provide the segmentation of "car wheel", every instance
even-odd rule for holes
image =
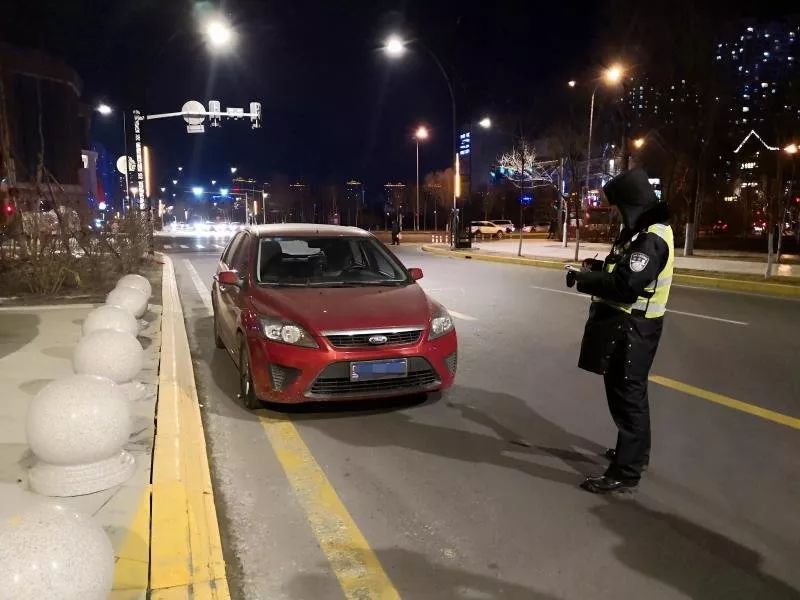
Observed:
[[[213,314],[213,329],[214,341],[216,348],[222,349],[226,348],[224,342],[219,334],[219,330],[216,307],[214,307]]]
[[[503,231],[498,231],[496,234],[497,239],[499,240],[503,239],[504,235]]]
[[[251,376],[249,362],[249,356],[244,339],[241,339],[239,351],[239,370],[240,396],[245,407],[250,410],[261,408],[261,403],[256,395]]]

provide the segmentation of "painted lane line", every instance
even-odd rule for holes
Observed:
[[[297,500],[303,509],[311,529],[337,578],[347,600],[377,599],[386,600],[399,600],[400,596],[365,538],[293,423],[284,417],[274,416],[266,411],[258,411],[260,422],[278,460],[282,467]]]
[[[189,259],[183,259],[184,266],[189,273],[195,288],[202,301],[209,313],[213,312],[213,308],[210,291]]]
[[[179,244],[180,248],[184,249],[188,249],[189,247],[188,245],[184,244]]]
[[[454,318],[466,321],[477,321],[478,319],[469,315],[468,315],[448,309],[449,314]]]
[[[740,326],[748,326],[749,322],[727,319],[719,317],[688,312],[671,309],[667,309],[668,313],[676,314],[689,317],[705,319]],[[540,286],[530,285],[530,288],[549,292],[581,297],[589,300],[589,296],[579,293],[572,292],[564,290],[559,290]]]
[[[796,418],[751,404],[720,394],[706,390],[672,379],[656,375],[650,375],[649,381],[668,388],[693,396],[776,423],[800,430],[800,418]]]
[[[171,244],[165,244],[162,246],[166,249],[172,249],[173,245]]]

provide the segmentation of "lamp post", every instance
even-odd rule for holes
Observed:
[[[415,231],[419,231],[419,201],[420,191],[419,168],[419,147],[420,141],[424,141],[428,139],[429,135],[427,128],[423,126],[419,126],[416,131],[414,136],[416,144],[416,197],[415,220]]]
[[[384,52],[390,57],[396,59],[400,58],[405,54],[407,47],[410,43],[415,43],[425,51],[434,62],[442,75],[447,85],[451,101],[452,133],[452,149],[451,154],[454,158],[454,172],[458,171],[457,128],[456,124],[457,120],[455,96],[451,79],[438,57],[425,45],[420,40],[407,41],[396,35],[391,35],[386,41],[383,47]],[[453,209],[456,209],[458,183],[454,181]],[[453,176],[457,178],[458,174]]]
[[[126,111],[122,110],[123,138],[123,148],[125,167],[125,202],[123,208],[123,212],[130,203],[129,191],[130,187],[129,174],[130,168],[128,156],[127,141]],[[97,112],[104,116],[108,116],[113,113],[113,109],[109,104],[101,103],[96,108]]]

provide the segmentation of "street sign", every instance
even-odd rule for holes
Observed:
[[[526,207],[531,205],[533,201],[533,196],[531,195],[522,195],[520,198],[520,203],[522,206],[526,206]]]
[[[120,156],[116,162],[116,167],[120,174],[126,174],[125,167],[125,156]],[[136,163],[132,157],[127,157],[128,161],[128,172],[132,172],[136,170]]]

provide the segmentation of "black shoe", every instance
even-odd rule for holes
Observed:
[[[619,493],[632,492],[637,486],[639,481],[622,481],[613,479],[604,475],[588,476],[580,485],[581,488],[592,493],[598,494]]]
[[[613,462],[616,457],[616,451],[612,448],[607,448],[604,453],[605,458]],[[648,470],[649,464],[649,457],[648,457],[642,467],[643,472]]]

